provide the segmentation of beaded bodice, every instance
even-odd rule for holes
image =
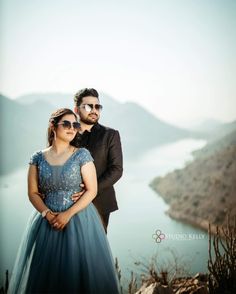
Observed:
[[[67,209],[75,203],[71,199],[72,194],[81,190],[80,185],[82,181],[81,172],[81,166],[85,164],[90,161],[94,161],[88,150],[84,148],[80,148],[70,156],[70,158],[62,165],[52,165],[46,160],[42,151],[39,151],[33,154],[31,158],[29,163],[37,166],[38,170],[38,174],[39,192],[45,196],[44,200],[46,205],[53,211],[63,211]]]

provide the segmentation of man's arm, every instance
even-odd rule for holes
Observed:
[[[107,188],[113,185],[121,178],[123,171],[123,160],[121,144],[119,132],[115,130],[111,137],[109,144],[108,159],[108,167],[104,173],[98,178],[98,189],[99,191]]]

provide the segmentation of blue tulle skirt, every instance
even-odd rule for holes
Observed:
[[[26,293],[76,293],[113,294],[120,293],[114,262],[103,226],[96,210],[92,203],[87,208],[74,216],[63,231],[57,231],[50,226],[46,219],[42,218],[38,212],[35,212],[30,219],[21,244],[19,250],[16,262],[13,270],[8,293],[13,294],[17,293],[21,294]]]

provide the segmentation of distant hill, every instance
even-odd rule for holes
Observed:
[[[221,131],[217,133],[214,138],[210,139],[207,145],[201,149],[197,150],[193,152],[192,153],[195,158],[205,158],[210,156],[216,152],[221,150],[225,148],[230,145],[236,145],[236,137],[234,133],[236,129],[236,121],[233,122],[228,124],[226,124],[220,127]]]
[[[231,122],[227,123],[223,123],[217,120],[211,119],[207,119],[198,124],[193,127],[189,127],[188,129],[190,130],[191,129],[192,131],[201,133],[203,136],[206,135],[208,141],[214,141],[232,132],[236,127],[236,121]]]
[[[30,105],[23,105],[4,96],[0,94],[0,126],[1,130],[0,135],[0,174],[8,173],[12,170],[28,163],[30,154],[35,150],[44,148],[46,145],[46,131],[48,122],[49,114],[54,108],[42,101],[37,101]]]
[[[9,99],[1,94],[0,98],[1,124],[1,149],[5,152],[1,152],[0,165],[0,173],[2,174],[20,166],[28,162],[29,155],[35,150],[43,148],[46,143],[46,132],[49,116],[55,110],[61,107],[73,108],[73,94],[48,93],[36,94],[22,96],[14,100]],[[119,130],[120,131],[125,160],[129,158],[135,158],[150,149],[162,144],[170,143],[185,138],[202,138],[201,134],[176,127],[172,125],[160,120],[136,103],[120,103],[105,93],[101,93],[100,100],[104,107],[101,117],[101,123]]]
[[[53,109],[61,108],[62,107],[73,108],[73,96],[72,94],[60,93],[35,93],[33,94],[29,94],[18,97],[16,100],[18,103],[26,105],[34,104],[35,102],[40,101],[52,106],[53,106]]]
[[[174,171],[163,177],[158,177],[153,180],[151,184],[152,188],[159,193],[170,206],[168,213],[172,217],[201,227],[207,230],[209,222],[215,225],[226,225],[226,214],[230,212],[230,222],[233,223],[233,217],[236,216],[236,127],[235,130],[213,143],[210,143],[200,151],[195,160],[182,169]]]
[[[190,137],[201,138],[201,135],[198,133],[179,128],[158,119],[138,104],[129,102],[127,103],[121,103],[104,93],[100,93],[100,100],[104,107],[101,117],[101,123],[119,130],[121,135],[122,143],[124,150],[125,157],[134,157],[149,149],[162,144],[173,142],[177,140]],[[32,94],[19,97],[17,101],[25,105],[32,104],[39,100],[54,106],[55,108],[64,107],[73,108],[73,94],[41,93],[43,94]]]
[[[209,140],[213,141],[212,142],[217,140],[228,134],[229,134],[235,130],[236,128],[236,121],[232,121],[234,122],[226,123],[216,126],[209,135],[210,135]]]
[[[219,127],[223,124],[221,121],[214,119],[206,119],[202,120],[196,120],[192,122],[188,129],[190,129],[201,132],[205,132],[209,133],[209,132],[213,131]]]

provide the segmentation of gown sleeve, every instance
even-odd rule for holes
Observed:
[[[86,165],[85,164],[92,161],[93,162],[94,160],[89,151],[85,148],[81,148],[80,157],[79,156],[80,166]]]
[[[29,163],[30,165],[34,165],[38,166],[40,157],[40,151],[37,151],[31,155]]]

